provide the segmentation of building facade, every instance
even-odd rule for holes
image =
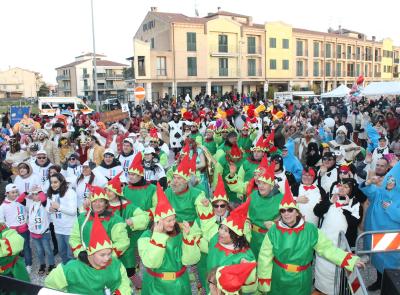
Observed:
[[[43,83],[42,77],[40,73],[16,67],[4,71],[0,71],[0,98],[25,98],[36,97],[40,87]]]
[[[295,28],[282,22],[268,22],[264,24],[253,24],[252,17],[223,11],[211,13],[204,17],[189,17],[182,14],[157,12],[157,8],[152,7],[134,36],[134,55],[133,59],[135,84],[145,86],[147,99],[162,97],[166,94],[173,95],[196,95],[201,92],[221,94],[232,91],[248,94],[254,91],[263,92],[266,87],[273,87],[278,91],[293,90],[313,90],[318,93],[330,90],[340,84],[352,85],[358,75],[363,74],[366,78],[366,82],[391,80],[398,78],[398,72],[400,48],[394,46],[390,39],[376,41],[374,37],[369,41],[364,34],[342,29],[335,31],[331,29],[326,33]]]
[[[57,73],[58,95],[61,96],[79,96],[91,98],[94,97],[94,71],[92,53],[88,53],[76,57],[74,62],[56,68]],[[124,76],[124,70],[129,67],[127,65],[107,60],[105,55],[96,54],[97,82],[97,86],[99,98],[102,99],[113,96],[124,96],[125,94],[126,88]]]

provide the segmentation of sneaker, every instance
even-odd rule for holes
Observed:
[[[31,265],[27,265],[26,268],[26,269],[29,275],[30,273],[31,275],[32,267]]]
[[[49,265],[48,267],[47,274],[49,274],[55,267],[55,265]]]
[[[38,275],[44,275],[46,271],[46,266],[47,265],[43,264],[41,265],[40,266],[40,267],[38,271]]]

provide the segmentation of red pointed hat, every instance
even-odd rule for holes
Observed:
[[[152,139],[155,139],[159,140],[157,128],[151,128],[149,134]]]
[[[242,204],[232,211],[228,217],[224,220],[223,220],[222,224],[224,224],[238,235],[243,237],[245,223],[247,219],[249,205],[250,203],[250,198],[251,197],[247,198],[246,202]]]
[[[265,147],[265,142],[263,138],[263,136],[260,136],[257,142],[254,147],[251,148],[251,151],[257,151],[255,150],[261,151],[265,151],[266,145]]]
[[[95,213],[95,214],[91,231],[89,245],[87,249],[88,255],[91,255],[98,251],[105,249],[111,249],[113,248],[112,243],[109,237],[98,216],[98,213]]]
[[[280,209],[294,208],[298,210],[299,210],[298,206],[296,202],[293,197],[289,184],[288,180],[286,180],[285,183],[285,188],[284,195],[280,203],[279,208]]]
[[[234,160],[237,160],[241,158],[242,156],[242,152],[237,144],[235,144],[237,143],[233,144],[229,153],[231,158]]]
[[[177,167],[176,171],[173,173],[182,177],[186,180],[190,180],[189,179],[191,176],[192,167],[192,163],[190,159],[188,154],[186,154],[182,159]]]
[[[122,171],[119,173],[113,178],[109,181],[108,182],[106,188],[113,192],[119,196],[122,196],[122,184],[120,179],[120,175],[124,172]]]
[[[268,162],[267,156],[265,154],[262,158],[260,163],[258,167],[256,168],[255,173],[261,173],[265,172],[268,167],[269,167]]]
[[[258,179],[258,181],[261,181],[267,183],[271,185],[274,185],[275,175],[275,163],[273,160],[270,165],[266,168],[264,172]]]
[[[189,141],[186,141],[185,144],[180,153],[182,155],[188,155],[190,152],[190,148]]]
[[[218,201],[222,201],[229,202],[228,199],[223,180],[221,174],[218,174],[218,179],[217,184],[214,191],[212,200],[211,201],[213,202]]]
[[[92,186],[91,184],[87,184],[86,186],[88,189],[90,193],[90,202],[92,202],[98,199],[102,199],[109,200],[109,198],[106,192],[102,187],[96,186]]]
[[[244,262],[246,263],[235,264],[227,266],[219,267],[216,273],[217,285],[218,289],[224,292],[224,294],[239,294],[239,292],[248,279],[250,275],[254,270],[258,264],[255,262]]]
[[[142,158],[142,153],[140,152],[138,152],[135,156],[128,170],[128,173],[133,173],[137,174],[141,176],[144,176],[144,169],[142,163],[143,159]]]
[[[164,218],[171,216],[176,214],[165,194],[161,186],[157,181],[157,198],[158,198],[156,207],[154,215],[154,221],[157,222],[161,219]]]

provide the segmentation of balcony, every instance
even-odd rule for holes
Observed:
[[[124,85],[98,85],[98,90],[125,90],[126,88],[126,86]]]
[[[254,77],[255,78],[262,77],[262,70],[260,69],[257,70],[252,72],[248,72],[247,75],[250,78]]]
[[[69,75],[60,75],[56,77],[56,80],[70,80],[71,79]]]
[[[97,80],[105,80],[106,78],[106,74],[104,73],[97,73]]]
[[[82,77],[84,79],[85,79],[89,78],[89,74],[85,73],[87,74],[83,74]]]
[[[216,45],[211,46],[210,50],[210,54],[211,56],[220,57],[227,57],[225,56],[232,57],[237,57],[239,54],[237,48],[234,44],[225,46],[226,45],[220,45],[216,44]]]
[[[124,75],[122,74],[106,74],[105,79],[108,80],[122,80],[124,79]]]
[[[347,71],[347,77],[355,77],[355,72],[353,71]]]
[[[216,69],[212,69],[210,73],[210,78],[238,78],[239,76],[239,74],[237,70],[236,69],[222,68],[214,68]]]
[[[262,47],[260,46],[256,47],[258,46],[253,47],[251,46],[252,47],[247,47],[247,49],[246,54],[249,55],[258,55],[256,56],[262,55]]]
[[[399,63],[400,59],[398,58],[394,58],[394,63],[395,63],[399,64],[400,62]]]
[[[59,86],[58,89],[62,91],[71,91],[71,87],[69,86]]]

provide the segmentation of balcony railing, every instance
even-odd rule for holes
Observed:
[[[98,90],[121,90],[126,89],[126,86],[124,85],[98,85]]]
[[[262,53],[262,47],[260,46],[257,46],[253,47],[247,47],[246,54],[249,55],[261,55]]]
[[[70,80],[71,79],[69,75],[60,75],[56,77],[56,80]]]
[[[210,73],[211,78],[220,78],[218,77],[225,78],[237,78],[239,75],[237,70],[236,69],[222,68],[214,68],[216,69],[212,69]]]
[[[108,80],[120,80],[124,79],[124,75],[122,74],[106,74],[105,78]]]
[[[247,73],[247,76],[250,77],[261,77],[262,75],[262,71],[263,70],[259,69],[255,71],[251,71]]]
[[[210,51],[212,56],[238,56],[238,49],[236,45],[235,44],[221,45],[216,44],[216,45],[211,46]]]

